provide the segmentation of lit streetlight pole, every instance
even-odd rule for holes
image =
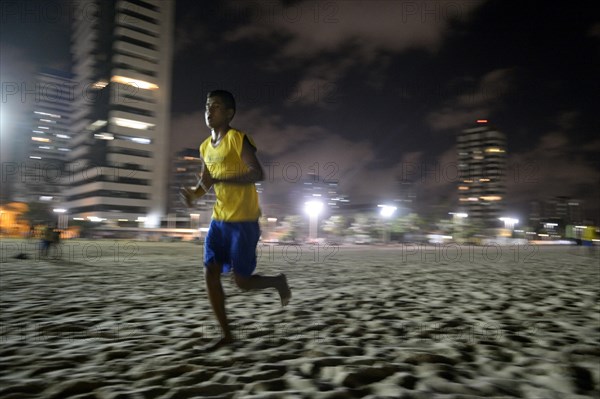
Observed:
[[[55,208],[54,207],[53,212],[58,214],[58,218],[57,227],[58,229],[65,230],[68,228],[68,219],[67,210],[62,208]]]
[[[498,219],[504,222],[504,224],[505,228],[511,230],[511,231],[514,229],[515,225],[519,223],[519,219],[508,217],[502,217]]]
[[[464,221],[468,216],[468,214],[463,212],[449,212],[449,214],[453,216],[454,230],[455,228],[456,233],[458,233],[458,237],[455,235],[454,239],[460,238],[464,238]]]
[[[318,217],[321,212],[323,208],[323,203],[319,201],[309,201],[305,203],[305,211],[309,216],[309,240],[317,240],[318,221]]]
[[[390,233],[389,229],[390,229],[388,222],[387,224],[387,219],[391,218],[396,211],[397,207],[389,205],[381,204],[377,206],[380,208],[380,215],[384,219],[383,240],[384,243],[387,244],[389,240]]]

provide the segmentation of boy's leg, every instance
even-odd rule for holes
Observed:
[[[282,306],[286,306],[289,302],[291,298],[291,291],[288,285],[285,274],[281,274],[274,276],[269,276],[253,275],[246,277],[234,272],[234,279],[236,284],[240,289],[247,290],[257,290],[270,288],[274,288],[278,290],[281,300]]]
[[[253,274],[256,267],[256,248],[260,235],[260,228],[258,222],[247,222],[236,224],[232,228],[232,242],[231,253],[234,275],[234,280],[237,286],[244,290],[256,290],[270,288],[274,288],[278,290],[281,300],[282,306],[286,306],[291,298],[291,292],[287,283],[286,275],[282,274],[274,276],[264,276]]]
[[[214,344],[213,348],[232,342],[233,338],[229,327],[225,307],[225,295],[222,286],[220,277],[221,273],[221,265],[215,262],[210,262],[205,268],[205,278],[209,300],[211,304],[214,313],[218,321],[223,332],[223,337]]]

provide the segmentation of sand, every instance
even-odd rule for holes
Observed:
[[[191,243],[149,243],[130,241],[65,241],[60,259],[39,259],[34,243],[3,239],[0,263],[1,348],[0,353],[0,398],[181,398],[204,397],[233,398],[335,398],[358,397],[423,398],[598,398],[600,394],[600,272],[597,252],[575,247],[469,247],[465,246],[313,247],[261,246],[258,271],[264,274],[286,273],[293,290],[292,302],[282,309],[276,291],[243,292],[234,287],[229,277],[222,278],[236,343],[209,354],[197,349],[220,335],[207,300],[200,263],[202,246]],[[26,253],[30,259],[14,259],[18,253]]]

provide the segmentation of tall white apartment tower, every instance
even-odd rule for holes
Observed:
[[[69,216],[100,220],[144,221],[147,227],[156,227],[166,212],[167,202],[170,101],[174,0],[83,0],[75,2],[72,48],[74,79],[77,85],[73,105],[71,149],[66,167],[68,183],[65,206]]]
[[[477,126],[463,130],[458,136],[458,168],[459,172],[458,195],[460,208],[468,213],[469,220],[480,223],[485,227],[497,227],[500,223],[497,219],[502,216],[505,201],[506,155],[506,140],[505,135],[489,125],[487,120],[477,120]]]

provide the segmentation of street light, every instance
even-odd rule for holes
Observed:
[[[507,217],[501,217],[498,219],[504,222],[504,227],[507,229],[513,230],[515,225],[519,223],[519,220],[515,218]]]
[[[309,239],[313,240],[317,240],[317,225],[318,217],[321,212],[323,208],[323,203],[319,201],[309,201],[305,203],[305,209],[304,207],[305,212],[309,215]]]
[[[449,212],[450,215],[453,215],[454,218],[463,219],[468,217],[468,215],[467,213],[455,212]]]
[[[388,219],[391,218],[397,209],[397,207],[389,205],[381,204],[377,205],[380,209],[380,214],[384,219]],[[383,238],[383,242],[386,243],[389,241],[389,237],[390,233],[389,230],[389,226],[384,220]]]
[[[63,208],[55,208],[54,207],[53,212],[58,214],[58,219],[57,228],[62,230],[66,230],[68,226],[68,215],[66,214],[67,210]]]
[[[385,218],[389,218],[390,217],[394,214],[397,209],[397,207],[389,205],[383,205],[381,204],[377,206],[380,208],[380,215]]]

